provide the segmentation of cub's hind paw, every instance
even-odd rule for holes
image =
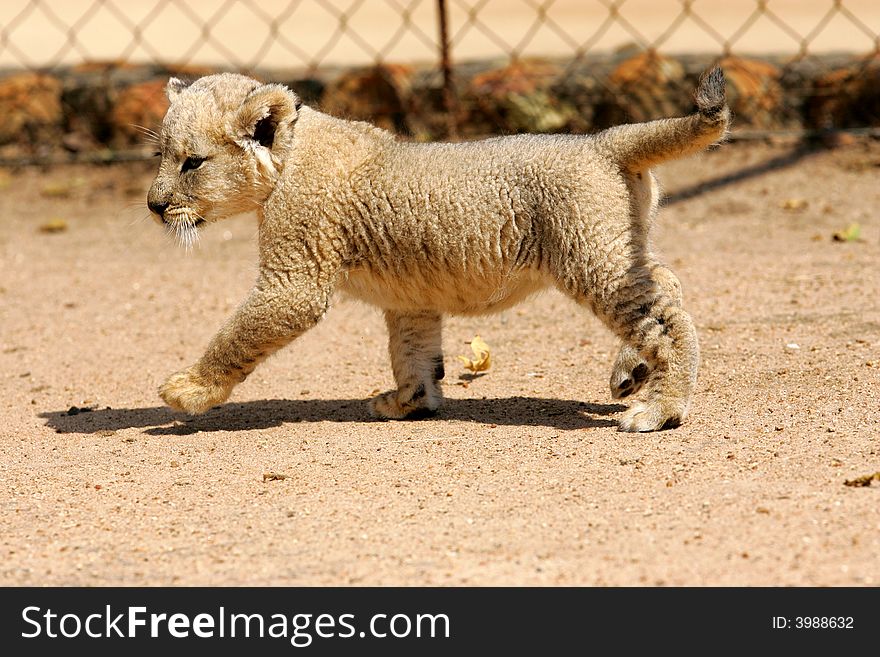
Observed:
[[[620,419],[618,430],[626,432],[645,432],[676,428],[681,424],[686,414],[686,408],[681,408],[676,404],[667,404],[656,402],[637,402],[626,411]]]
[[[414,392],[405,395],[405,391],[397,390],[387,392],[373,398],[370,402],[370,411],[373,416],[382,419],[420,419],[434,415],[441,402],[439,395],[430,395],[426,393],[424,386],[418,386]]]
[[[172,408],[192,414],[200,414],[225,401],[229,397],[230,389],[207,383],[197,374],[194,367],[192,367],[171,375],[159,389],[159,396]]]
[[[650,376],[650,367],[635,349],[625,344],[621,348],[615,362],[609,382],[611,394],[614,399],[622,399],[638,392]]]

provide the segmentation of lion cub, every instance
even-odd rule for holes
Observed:
[[[148,194],[148,207],[167,227],[188,238],[204,224],[256,208],[259,216],[259,276],[249,296],[214,337],[198,363],[168,378],[158,392],[171,407],[199,414],[220,403],[263,360],[320,321],[336,289],[382,308],[389,331],[391,363],[398,388],[372,399],[372,412],[382,418],[406,418],[433,412],[442,404],[441,322],[443,314],[480,314],[506,309],[542,288],[553,285],[596,314],[624,343],[611,378],[612,396],[624,397],[643,389],[643,398],[624,413],[618,426],[625,431],[648,431],[677,426],[687,415],[700,361],[697,338],[690,316],[682,309],[679,281],[650,250],[649,229],[658,207],[658,188],[650,168],[664,161],[692,154],[724,138],[729,121],[722,70],[716,68],[703,77],[696,94],[697,112],[690,116],[616,127],[592,136],[520,135],[467,143],[408,144],[369,124],[335,118],[308,107],[289,89],[232,74],[211,75],[189,84],[171,78],[166,89],[171,103],[162,127],[160,168]]]

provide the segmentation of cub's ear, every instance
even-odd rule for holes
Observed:
[[[248,94],[236,114],[231,126],[233,140],[241,146],[257,144],[271,150],[275,144],[280,129],[288,127],[296,121],[301,102],[296,94],[280,84],[267,84],[258,87]]]
[[[189,83],[177,78],[171,77],[166,86],[166,95],[169,101],[173,103],[180,93],[189,86]]]

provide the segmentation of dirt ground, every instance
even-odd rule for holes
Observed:
[[[255,221],[245,216],[209,228],[194,253],[177,248],[147,216],[143,201],[152,173],[148,165],[0,172],[0,585],[426,585],[880,585],[880,480],[867,487],[847,487],[843,482],[880,471],[880,185],[880,143],[866,143],[832,151],[800,152],[786,146],[736,145],[664,167],[659,174],[670,196],[656,227],[657,247],[680,276],[700,335],[703,362],[690,420],[679,429],[646,435],[618,434],[614,419],[625,406],[612,402],[606,386],[617,343],[598,322],[558,293],[546,293],[502,315],[449,319],[445,331],[447,403],[437,418],[415,422],[375,422],[367,414],[365,399],[392,386],[382,317],[370,307],[339,300],[322,324],[258,369],[228,403],[195,420],[164,408],[154,391],[165,376],[196,359],[209,338],[246,292],[255,275]],[[492,347],[493,367],[486,375],[467,381],[457,358],[477,333]],[[859,223],[860,240],[836,242],[831,235]]]

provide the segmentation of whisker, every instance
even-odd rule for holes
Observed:
[[[200,245],[200,236],[197,228],[194,223],[188,225],[188,238],[187,251],[192,251],[195,247]]]
[[[142,202],[125,204],[116,214],[116,218],[121,220],[128,219],[127,225],[130,227],[139,223],[152,222],[152,213],[146,208]]]
[[[154,150],[159,151],[161,146],[161,136],[156,132],[141,125],[129,123],[128,125],[138,132],[140,136],[139,145],[142,147],[147,147]]]
[[[160,139],[160,134],[155,131],[148,128],[144,126],[139,125],[130,123],[128,125],[147,137],[149,137],[157,141]]]

